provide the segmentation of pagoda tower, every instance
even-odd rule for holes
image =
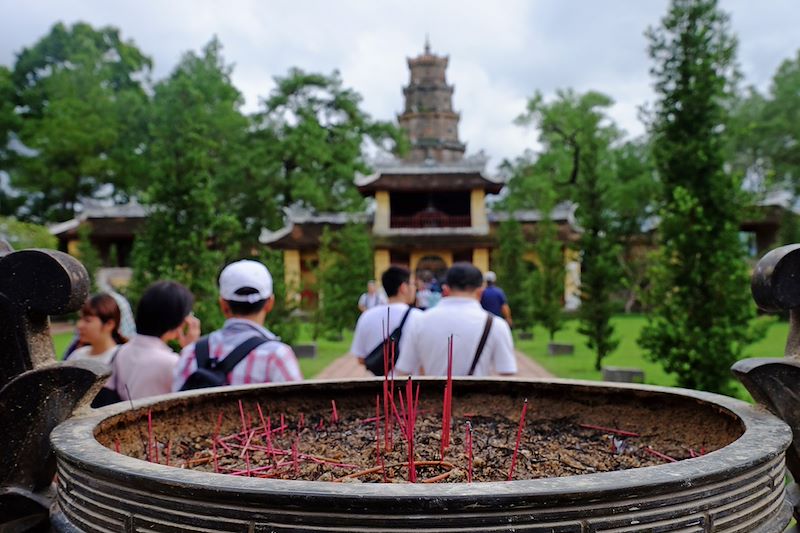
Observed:
[[[406,131],[412,146],[406,160],[416,162],[431,160],[442,162],[452,162],[462,160],[467,146],[459,141],[458,126],[460,115],[453,110],[452,99],[454,88],[446,82],[446,70],[450,59],[446,56],[438,56],[431,53],[430,44],[426,41],[424,53],[417,57],[407,59],[410,75],[409,84],[403,88],[405,107],[403,113],[398,115],[399,125]]]

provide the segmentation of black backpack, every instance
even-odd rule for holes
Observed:
[[[223,386],[227,385],[227,375],[246,357],[256,348],[270,339],[259,336],[251,337],[232,350],[225,358],[220,361],[210,358],[208,336],[204,336],[197,341],[195,348],[195,355],[197,363],[197,370],[189,376],[180,391]]]
[[[364,362],[367,369],[371,371],[374,375],[379,376],[384,375],[384,345],[387,343],[398,343],[402,334],[402,328],[412,309],[410,305],[397,328],[390,334],[388,338],[383,341],[377,346],[365,357]],[[396,348],[394,362],[396,362],[400,350]],[[389,362],[389,367],[393,368],[393,362]]]

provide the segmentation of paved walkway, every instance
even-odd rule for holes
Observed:
[[[371,373],[357,361],[355,357],[346,354],[336,359],[316,376],[317,379],[333,379],[374,377]],[[517,377],[538,378],[553,377],[553,375],[546,370],[540,365],[517,350],[516,352],[518,371]]]

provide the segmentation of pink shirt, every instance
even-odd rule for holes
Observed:
[[[171,392],[172,374],[179,357],[159,338],[140,334],[135,336],[126,344],[122,346],[113,363],[113,370],[114,374],[107,384],[110,388],[115,388],[123,400],[139,399]]]
[[[303,380],[302,375],[294,353],[291,347],[279,341],[277,337],[265,328],[249,320],[234,318],[229,318],[221,330],[213,331],[209,336],[209,354],[212,359],[222,360],[236,347],[249,338],[259,336],[271,339],[257,347],[228,374],[227,384],[238,385],[256,383],[277,383]],[[172,391],[179,391],[186,380],[197,368],[194,343],[188,345],[182,350],[179,362],[175,368]]]

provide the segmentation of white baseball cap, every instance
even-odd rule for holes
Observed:
[[[222,299],[230,301],[254,303],[259,301],[268,299],[273,293],[273,281],[270,272],[262,263],[251,260],[240,260],[226,266],[221,273],[219,279],[219,288]],[[242,288],[251,288],[258,292],[245,295],[235,293]]]
[[[496,280],[496,276],[495,272],[491,271],[487,271],[485,275],[485,281],[488,282],[495,282]]]

